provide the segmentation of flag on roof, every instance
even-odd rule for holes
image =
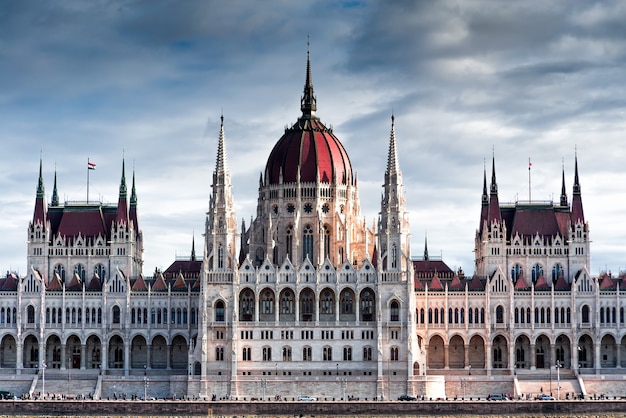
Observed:
[[[96,164],[92,162],[91,163],[88,159],[88,169],[91,170],[95,170],[96,168]]]

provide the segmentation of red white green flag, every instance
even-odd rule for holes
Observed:
[[[95,170],[96,168],[96,164],[92,162],[91,163],[88,159],[88,169],[91,170]]]

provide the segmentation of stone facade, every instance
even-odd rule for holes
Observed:
[[[28,227],[28,274],[22,277],[9,273],[0,280],[0,371],[33,395],[49,388],[63,388],[62,379],[93,379],[86,387],[98,397],[111,397],[123,393],[210,398],[295,398],[304,394],[330,399],[393,399],[404,393],[436,398],[478,387],[501,387],[517,392],[536,387],[517,378],[545,380],[546,372],[568,379],[573,392],[585,392],[584,379],[618,373],[626,364],[626,338],[620,276],[590,274],[590,228],[584,217],[577,159],[571,204],[566,193],[565,172],[560,201],[499,203],[494,157],[490,184],[485,170],[480,218],[475,238],[475,270],[471,276],[450,269],[442,260],[429,257],[426,244],[423,257],[412,259],[409,242],[410,229],[392,116],[379,217],[370,228],[361,215],[358,184],[347,153],[337,136],[317,118],[309,59],[299,118],[277,142],[260,177],[256,215],[249,224],[237,225],[222,117],[201,258],[196,258],[194,244],[190,258],[176,260],[166,271],[143,277],[143,236],[139,227],[134,175],[129,199],[123,163],[118,204],[89,201],[59,203],[56,178],[51,201],[47,204],[41,167],[32,223]],[[602,384],[596,377],[593,386],[597,392]]]

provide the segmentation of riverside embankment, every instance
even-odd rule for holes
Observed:
[[[230,417],[239,416],[358,416],[457,416],[461,415],[482,416],[547,416],[562,415],[566,416],[605,415],[626,415],[626,400],[542,401],[425,401],[409,402],[363,401],[332,402],[328,401],[305,402],[267,401],[171,401],[43,401],[6,400],[0,402],[0,415],[11,416],[187,416],[217,416]]]

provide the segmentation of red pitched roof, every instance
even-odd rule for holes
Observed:
[[[69,284],[67,286],[66,284],[66,289],[70,291],[78,291],[82,290],[82,281],[78,274],[78,273],[75,272]]]
[[[458,276],[459,275],[455,275],[453,279],[449,285],[449,290],[458,291],[462,291],[465,289],[465,285],[463,284]]]
[[[56,272],[46,287],[46,290],[51,291],[55,291],[62,290],[63,287],[62,284],[60,277]]]
[[[102,290],[102,283],[98,274],[94,272],[94,275],[87,285],[86,290],[91,291],[98,291]]]
[[[559,275],[556,282],[553,288],[557,291],[568,291],[571,289],[571,285],[566,281],[563,275]]]
[[[532,287],[531,286],[527,284],[525,279],[524,279],[523,275],[520,275],[517,280],[514,287],[515,290],[528,290]]]
[[[549,284],[546,281],[543,275],[541,275],[537,280],[535,283],[535,288],[536,292],[538,289],[539,291],[544,290],[550,290],[551,288]]]
[[[601,290],[615,290],[617,286],[616,287],[616,283],[609,275],[605,274],[604,273],[601,277],[600,283],[599,285]]]
[[[177,278],[172,287],[172,290],[179,291],[183,291],[187,290],[187,286],[182,274],[179,274],[178,278]]]
[[[167,291],[167,286],[164,279],[162,274],[159,274],[152,287],[152,291]]]
[[[131,288],[132,291],[147,291],[148,287],[145,280],[143,276],[141,275],[136,279]]]
[[[444,288],[437,274],[435,274],[429,285],[429,290],[435,290],[439,291],[440,290],[444,290]]]
[[[474,275],[471,280],[468,287],[470,291],[484,291],[485,289],[485,285],[480,279],[477,275]]]

